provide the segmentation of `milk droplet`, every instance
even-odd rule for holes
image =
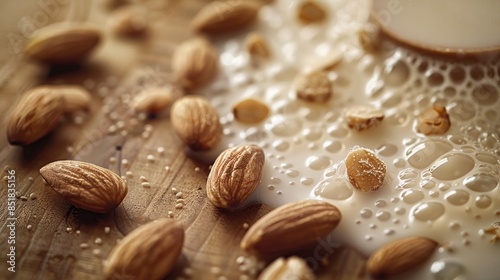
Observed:
[[[378,220],[383,221],[387,221],[391,218],[391,214],[389,212],[385,211],[380,211],[376,213],[376,216]]]
[[[273,133],[274,135],[283,137],[295,135],[300,132],[302,126],[302,122],[298,118],[292,117],[286,117],[277,115],[272,117],[266,122],[265,127]]]
[[[315,193],[317,196],[321,196],[328,199],[337,200],[344,200],[352,196],[353,190],[349,182],[343,179],[339,178],[329,178],[319,183],[315,190]]]
[[[417,220],[425,222],[428,221],[434,221],[443,215],[445,211],[445,208],[441,203],[437,202],[425,202],[427,203],[422,203],[416,206],[412,212],[412,216]]]
[[[411,205],[416,203],[423,199],[424,198],[424,194],[422,191],[416,190],[412,190],[410,189],[403,192],[402,191],[401,197],[404,202]]]
[[[470,196],[468,192],[464,190],[452,190],[448,192],[447,192],[444,197],[449,203],[456,206],[460,206],[463,205],[468,202]]]
[[[279,140],[275,140],[272,145],[275,150],[279,152],[284,152],[290,148],[290,146],[289,142],[286,141],[281,139],[277,139]]]
[[[464,276],[465,271],[464,267],[460,264],[453,262],[445,260],[435,261],[431,266],[431,272],[436,280],[454,280],[465,279],[463,278],[459,278],[460,276]]]
[[[328,152],[331,153],[335,153],[339,152],[342,148],[343,146],[341,142],[337,141],[327,141],[323,144],[323,148]]]
[[[382,156],[389,157],[395,155],[398,151],[398,147],[392,144],[384,144],[377,148],[376,151],[377,153]]]
[[[306,166],[313,170],[322,170],[326,168],[331,164],[331,160],[328,157],[324,156],[311,156],[307,158],[306,162]]]
[[[480,195],[476,197],[475,202],[475,203],[478,208],[483,209],[488,208],[492,203],[492,198],[487,195]]]
[[[470,156],[463,154],[450,154],[437,161],[431,168],[431,172],[434,177],[440,180],[451,181],[459,178],[465,175],[472,170],[475,164],[474,160]]]
[[[366,219],[370,218],[371,216],[372,218],[373,213],[370,209],[366,208],[365,208],[360,211],[360,216]]]
[[[492,154],[482,153],[477,153],[475,156],[477,160],[478,160],[485,163],[494,164],[500,164],[500,160],[493,155]]]
[[[496,178],[492,175],[485,173],[477,173],[464,179],[464,185],[469,189],[476,192],[489,192],[496,188],[498,185],[498,179]]]
[[[489,105],[494,104],[497,102],[499,95],[498,91],[496,87],[489,84],[481,84],[474,88],[472,95],[474,101],[480,105]]]
[[[427,140],[422,142],[415,145],[408,150],[406,154],[407,158],[409,164],[415,168],[419,169],[423,169],[429,166],[438,158],[451,150],[453,148],[450,144],[443,141],[433,140]]]
[[[336,138],[342,138],[347,136],[348,132],[347,128],[337,125],[332,125],[334,126],[330,126],[327,131],[328,135],[329,135]]]

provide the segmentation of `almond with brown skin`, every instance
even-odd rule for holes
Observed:
[[[349,180],[356,189],[364,192],[375,191],[382,187],[386,173],[386,164],[381,160],[371,151],[367,149],[359,147],[355,147],[350,151],[345,160],[345,164]]]
[[[196,31],[215,35],[223,33],[230,32],[243,28],[251,24],[255,19],[261,5],[258,1],[250,0],[234,0],[232,1],[215,1],[210,3],[205,6],[196,14],[191,23],[191,28]]]
[[[80,86],[72,85],[58,85],[56,86],[48,86],[47,89],[56,92],[62,96],[64,100],[64,105],[63,107],[64,113],[73,113],[76,111],[89,111],[92,100],[90,93],[84,88]]]
[[[337,227],[341,219],[341,213],[338,208],[331,204],[326,202],[313,200],[308,200],[287,204],[275,209],[260,219],[247,231],[240,244],[241,248],[247,251],[263,255],[271,255],[282,254],[297,250],[317,242],[317,239],[322,238],[326,236]]]
[[[184,231],[182,225],[172,219],[160,219],[141,226],[134,230],[122,239],[119,244],[114,247],[107,259],[104,265],[104,273],[106,279],[147,279],[153,280],[162,279],[171,272],[177,262],[182,250],[184,239]]]
[[[236,120],[243,123],[253,124],[261,122],[269,116],[270,110],[268,106],[260,100],[252,98],[248,98],[243,100],[242,100],[233,105],[233,114]]]
[[[431,257],[438,245],[435,241],[425,237],[410,237],[395,241],[385,245],[373,253],[367,261],[367,269],[370,274],[376,278],[389,277],[406,271],[416,267],[424,262]]]
[[[222,127],[219,121],[219,117],[217,112],[205,97],[192,95],[183,97],[177,100],[172,106],[170,114],[171,118],[171,122],[174,129],[183,142],[193,151],[200,151],[209,150],[217,146],[222,138]]]
[[[168,108],[174,101],[181,94],[170,88],[148,88],[141,91],[133,100],[130,105],[133,110],[140,112],[150,113],[151,114],[158,113]]]
[[[37,87],[26,92],[10,115],[7,120],[7,137],[9,142],[14,145],[29,145],[43,137],[53,130],[57,126],[64,111],[65,100],[61,94],[46,87]]]
[[[87,57],[98,44],[101,39],[101,33],[97,27],[89,23],[75,22],[63,22],[49,25],[38,30],[34,33],[24,50],[25,55],[30,58],[44,63],[55,64],[65,64],[78,62]]]
[[[181,86],[186,89],[190,90],[198,88],[211,82],[215,77],[218,71],[218,56],[216,51],[210,42],[203,38],[193,38],[179,45],[174,52],[172,58],[172,69]]]
[[[254,191],[260,182],[263,167],[265,160],[264,151],[259,147],[255,145],[243,145],[228,149],[219,155],[214,163],[208,176],[206,189],[209,200],[216,206],[222,208],[233,208],[241,205]]]
[[[128,192],[125,182],[120,176],[108,169],[89,163],[71,160],[63,160],[50,163],[40,169],[40,174],[49,186],[58,194],[76,207],[93,212],[100,213],[106,213],[111,211],[117,207],[122,201]]]

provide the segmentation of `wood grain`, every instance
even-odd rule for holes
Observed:
[[[208,165],[198,162],[187,156],[181,142],[174,133],[166,114],[132,123],[138,118],[128,110],[122,99],[145,84],[164,85],[171,82],[170,57],[175,46],[193,35],[186,28],[191,17],[206,1],[167,1],[165,6],[154,10],[151,15],[151,29],[148,38],[137,41],[110,36],[89,61],[77,68],[51,69],[29,62],[18,56],[13,57],[5,63],[0,76],[0,114],[4,120],[23,92],[36,85],[64,83],[81,84],[91,91],[94,101],[89,115],[85,116],[81,125],[71,117],[66,118],[54,132],[31,146],[23,148],[9,145],[5,136],[0,137],[0,163],[2,168],[16,170],[16,191],[29,199],[16,199],[16,274],[9,272],[6,266],[7,210],[4,206],[0,211],[1,264],[0,279],[101,279],[102,262],[119,239],[136,227],[148,221],[167,216],[169,211],[186,227],[186,238],[182,257],[168,279],[255,279],[236,260],[241,256],[248,256],[238,247],[245,230],[244,224],[250,225],[271,209],[264,205],[253,205],[243,210],[232,212],[219,210],[207,202],[205,191]],[[123,175],[129,170],[133,176],[127,176],[129,192],[123,203],[112,213],[100,215],[76,209],[66,203],[44,183],[38,172],[39,168],[48,163],[60,159],[78,159],[101,165]],[[368,279],[363,270],[365,258],[352,249],[341,247],[328,249],[319,254],[320,246],[299,253],[312,265],[319,279]],[[100,1],[92,1],[89,19],[105,27],[110,11],[103,8]],[[109,127],[119,121],[125,122],[128,134],[109,133]],[[180,210],[175,207],[177,199],[172,187],[181,192],[186,205]],[[3,206],[7,198],[7,182],[3,179],[0,194]],[[140,175],[146,177],[151,187],[141,187]],[[5,134],[5,122],[1,122],[0,133]],[[161,155],[156,151],[159,146],[166,150]],[[156,156],[153,162],[146,159],[149,154]],[[144,135],[146,126],[150,135]],[[104,232],[106,227],[111,228],[109,233]],[[88,248],[82,249],[82,244],[88,244]],[[124,158],[129,164],[121,164]],[[36,199],[28,198],[33,193]]]

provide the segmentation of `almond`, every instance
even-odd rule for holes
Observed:
[[[249,98],[240,101],[233,106],[233,114],[236,120],[244,123],[253,124],[261,122],[267,118],[270,112],[269,107],[265,104],[259,100],[251,98]]]
[[[332,93],[332,85],[330,81],[326,72],[323,71],[302,73],[298,75],[295,81],[296,93],[297,97],[302,100],[309,102],[315,102],[319,103],[328,101],[331,97]]]
[[[64,111],[64,98],[57,92],[53,91],[46,87],[36,87],[25,93],[10,115],[7,120],[7,137],[10,143],[14,145],[28,145],[38,140],[50,132],[57,126]]]
[[[171,122],[174,129],[183,142],[192,150],[197,151],[209,150],[218,145],[222,138],[222,127],[219,121],[219,117],[217,111],[211,105],[206,98],[199,96],[192,95],[183,97],[174,102],[171,109]]]
[[[434,107],[426,110],[421,113],[418,117],[417,124],[417,128],[416,126],[417,131],[426,135],[437,135],[446,133],[449,129],[451,125],[450,119],[445,107],[441,106],[434,106]]]
[[[72,113],[76,111],[89,111],[92,99],[90,93],[84,88],[80,86],[68,85],[60,85],[56,86],[49,86],[48,89],[57,93],[63,97],[64,101],[63,109],[65,113]]]
[[[380,109],[369,106],[365,106],[357,105],[359,106],[354,106],[347,109],[345,114],[349,128],[359,131],[362,131],[371,128],[380,124],[384,118],[384,112]]]
[[[133,100],[130,105],[133,110],[152,114],[160,112],[168,108],[179,94],[175,93],[174,89],[168,88],[148,88],[141,91]]]
[[[322,22],[326,18],[327,14],[325,9],[315,1],[306,0],[308,1],[303,1],[298,5],[297,12],[297,16],[298,20],[305,24]]]
[[[326,202],[311,200],[297,202],[287,204],[273,210],[259,220],[247,231],[240,244],[241,248],[247,251],[254,252],[263,255],[271,255],[287,253],[315,243],[320,238],[324,237],[337,227],[341,219],[341,213],[338,208],[331,204]]]
[[[86,58],[97,45],[101,38],[101,33],[99,29],[89,23],[75,22],[64,22],[49,25],[36,31],[26,46],[24,50],[25,55],[30,58],[44,63],[55,64],[59,64],[74,63]]]
[[[245,42],[246,48],[248,52],[253,60],[263,59],[267,59],[271,56],[269,48],[267,43],[263,37],[260,34],[256,33],[250,33],[246,38]]]
[[[222,208],[231,208],[239,206],[252,194],[260,182],[263,167],[265,160],[264,151],[259,147],[255,145],[243,145],[225,150],[218,156],[213,165],[207,179],[207,195],[209,200],[216,206]]]
[[[119,244],[114,247],[104,264],[104,273],[106,279],[146,279],[150,280],[163,279],[166,275],[170,273],[175,266],[182,251],[184,240],[184,231],[182,225],[172,219],[160,219],[141,226],[131,232],[121,240]]]
[[[67,160],[63,160],[50,163],[40,169],[40,174],[49,186],[62,197],[78,208],[98,213],[107,213],[114,209],[122,202],[128,191],[125,182],[116,174],[108,169],[89,163],[79,161]]]
[[[386,164],[381,160],[371,151],[367,149],[358,147],[354,147],[347,156],[345,160],[345,164],[349,180],[354,187],[359,190],[364,192],[375,191],[381,187],[384,181],[386,173]]]
[[[389,277],[411,269],[421,264],[431,257],[438,245],[435,241],[425,237],[410,237],[395,241],[385,245],[373,253],[367,261],[367,271],[373,276],[377,278]]]
[[[287,280],[291,279],[302,280],[311,280],[316,279],[312,271],[304,260],[295,256],[293,256],[286,259],[282,257],[277,259],[272,263],[259,275],[258,280]]]
[[[255,20],[261,4],[257,1],[251,0],[234,0],[232,1],[215,1],[210,3],[205,6],[196,14],[191,23],[191,28],[196,31],[216,35],[222,33],[231,32],[245,27],[251,24]]]
[[[175,75],[184,89],[195,89],[210,83],[215,77],[218,71],[218,56],[216,51],[210,42],[203,38],[193,38],[179,45],[174,52],[172,59],[172,68]]]

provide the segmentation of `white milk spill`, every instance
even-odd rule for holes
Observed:
[[[500,189],[499,184],[500,162],[500,97],[500,66],[498,62],[466,63],[435,59],[386,43],[378,55],[367,54],[360,46],[355,34],[365,23],[369,12],[369,1],[322,1],[330,10],[328,23],[316,25],[302,26],[294,19],[297,1],[282,0],[263,8],[256,28],[270,44],[273,57],[271,61],[258,67],[252,66],[243,44],[243,36],[219,41],[220,63],[223,72],[216,83],[200,92],[208,97],[219,112],[224,126],[224,141],[213,154],[217,154],[225,148],[244,143],[255,143],[266,151],[266,164],[261,183],[252,200],[276,207],[285,203],[307,199],[319,199],[331,202],[341,210],[343,217],[339,227],[332,233],[335,239],[359,250],[367,255],[388,242],[407,236],[428,236],[443,245],[428,261],[402,279],[499,279],[498,258],[500,254],[500,243],[489,243],[492,236],[481,230],[500,220]],[[296,99],[293,89],[293,80],[298,71],[333,51],[343,53],[343,61],[328,74],[334,85],[332,99],[324,104],[311,104]],[[347,178],[343,161],[350,149],[356,145],[371,149],[387,164],[387,174],[383,187],[375,192],[363,193],[353,189]],[[446,106],[452,122],[451,130],[441,136],[426,136],[415,133],[415,117],[423,110],[436,104]],[[342,112],[347,106],[364,104],[384,109],[386,117],[381,125],[361,132],[349,130]],[[234,120],[230,106],[246,97],[258,97],[270,106],[272,113],[262,124],[246,125]]]

